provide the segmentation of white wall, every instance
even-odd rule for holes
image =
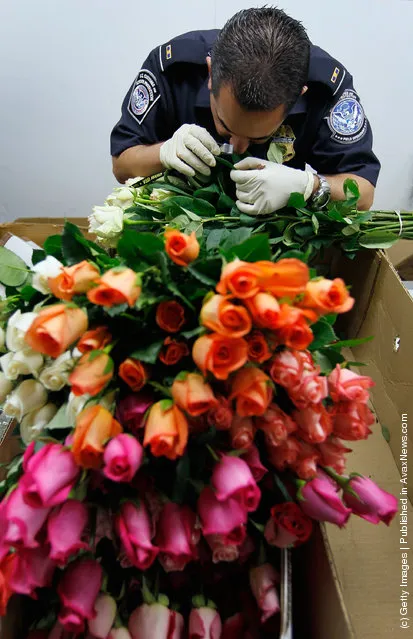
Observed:
[[[147,54],[154,46],[190,29],[220,27],[230,15],[242,8],[264,4],[227,0],[84,0],[0,0],[0,222],[22,216],[86,216],[94,204],[101,203],[114,184],[109,153],[109,134],[120,113],[122,99]],[[413,135],[412,130],[413,80],[413,1],[407,0],[311,0],[280,0],[279,6],[305,23],[313,40],[343,62],[352,73],[375,133],[375,149],[383,164],[375,205],[381,208],[413,207]]]

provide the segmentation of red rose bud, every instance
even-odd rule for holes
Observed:
[[[333,430],[335,435],[340,438],[345,440],[354,441],[365,439],[371,434],[370,426],[375,423],[375,417],[365,403],[357,402],[341,402],[332,406],[333,422]]]
[[[103,458],[104,462],[103,472],[105,476],[113,481],[130,483],[141,465],[143,458],[143,447],[134,436],[127,434],[120,434],[110,440],[105,449]]]
[[[160,551],[159,560],[161,564],[166,572],[175,571],[182,571],[188,563],[198,557],[197,546],[200,536],[200,531],[197,530],[197,520],[196,516],[187,505],[181,506],[175,503],[169,502],[163,507],[157,526],[157,534],[155,542]]]
[[[210,426],[214,427],[218,430],[229,430],[231,426],[233,419],[233,411],[231,406],[231,402],[226,397],[218,395],[216,404],[212,407],[210,409],[207,414],[207,421]]]
[[[116,529],[121,541],[124,550],[131,564],[141,570],[147,570],[153,563],[159,551],[151,542],[151,520],[144,504],[141,500],[138,506],[131,502],[126,502],[121,505],[120,511],[116,518]]]
[[[133,639],[183,639],[184,623],[184,619],[180,613],[170,610],[165,606],[159,603],[149,605],[144,604],[135,609],[130,616],[128,625],[130,634]]]
[[[254,479],[247,463],[243,460],[234,456],[223,455],[219,463],[215,465],[211,479],[211,483],[215,491],[216,497],[219,501],[224,502],[230,498],[236,499],[245,508],[247,512],[254,512],[258,507],[261,496],[261,492]]]
[[[300,498],[300,505],[303,511],[310,517],[316,520],[329,522],[341,527],[345,525],[352,511],[344,505],[337,492],[337,488],[334,483],[327,479],[317,477],[306,483],[301,490],[302,500]]]
[[[311,534],[312,530],[312,522],[310,518],[306,516],[297,504],[293,502],[284,502],[286,503],[278,504],[271,509],[271,518],[267,523],[265,528],[264,535],[269,544],[281,548],[295,547],[307,541]]]
[[[261,611],[261,624],[265,623],[270,617],[279,612],[280,608],[279,599],[275,584],[279,582],[278,574],[270,564],[267,563],[250,570],[250,586],[253,594]]]
[[[45,587],[51,584],[53,575],[56,565],[48,556],[48,549],[46,545],[45,547],[30,549],[21,549],[16,555],[13,572],[10,578],[10,586],[13,591],[20,594],[30,596],[37,600],[36,589]]]
[[[144,416],[149,407],[155,402],[150,392],[144,391],[137,393],[128,395],[118,402],[116,412],[116,420],[126,429],[130,431],[135,435],[138,435],[139,431],[144,425]]]
[[[217,610],[207,607],[201,607],[199,608],[193,608],[190,613],[189,618],[189,639],[221,639],[222,625],[220,616]]]
[[[95,617],[94,605],[98,596],[102,581],[102,569],[99,563],[95,560],[82,558],[70,564],[59,583],[57,589],[61,602],[62,606],[58,616],[60,622],[66,631],[79,634],[85,631],[85,620],[91,620]]]
[[[329,392],[334,402],[346,401],[367,402],[369,398],[369,394],[368,389],[375,385],[373,381],[369,376],[362,376],[346,368],[341,368],[338,363],[335,368],[328,377]]]
[[[116,602],[112,597],[107,594],[100,594],[95,601],[94,609],[96,616],[88,622],[89,632],[93,637],[95,639],[107,639],[109,633],[115,620],[117,609]]]
[[[241,457],[248,465],[251,471],[252,475],[257,483],[259,483],[268,471],[266,467],[262,465],[259,455],[258,449],[253,443]]]
[[[373,524],[378,524],[381,520],[388,526],[398,511],[398,501],[393,495],[381,489],[373,481],[366,477],[355,475],[351,475],[344,493],[344,501],[347,506],[351,508],[352,512],[357,515]],[[356,493],[357,497],[347,490],[350,489]]]
[[[239,545],[244,541],[246,533],[245,526],[247,515],[245,508],[236,499],[230,498],[226,501],[219,501],[211,488],[205,487],[201,493],[198,502],[198,511],[202,525],[202,530],[204,535],[213,535],[218,534],[223,536],[223,543]]]
[[[293,411],[292,415],[300,430],[300,436],[307,442],[311,444],[317,444],[326,440],[327,436],[331,434],[333,427],[332,421],[330,415],[325,408],[322,403],[318,404],[315,404],[297,411]]]
[[[88,522],[88,511],[86,505],[79,501],[73,500],[69,500],[51,512],[47,524],[48,541],[51,547],[50,558],[62,567],[66,565],[70,557],[82,549],[87,549],[88,545],[80,540]]]

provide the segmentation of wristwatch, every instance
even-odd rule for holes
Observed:
[[[325,208],[330,200],[331,194],[331,188],[328,182],[324,176],[318,175],[319,182],[319,186],[315,193],[310,197],[309,202],[310,208],[313,210],[319,210]]]

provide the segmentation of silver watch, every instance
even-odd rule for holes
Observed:
[[[318,174],[319,182],[319,186],[315,193],[310,197],[309,203],[311,209],[316,210],[324,209],[330,200],[331,194],[331,188],[328,182],[324,176]]]

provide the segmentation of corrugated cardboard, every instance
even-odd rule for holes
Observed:
[[[295,555],[296,591],[294,601],[298,631],[295,639],[384,639],[410,636],[411,629],[400,629],[400,594],[401,560],[399,522],[397,517],[389,528],[383,525],[374,526],[354,516],[343,531],[331,525],[321,526],[308,544]],[[375,340],[354,348],[351,358],[368,363],[362,370],[373,377],[376,383],[372,396],[373,404],[379,419],[387,428],[390,434],[389,444],[382,435],[380,425],[375,426],[373,435],[366,441],[352,443],[353,453],[349,459],[348,470],[361,471],[379,483],[382,488],[400,496],[400,451],[401,415],[406,412],[413,420],[413,300],[406,292],[388,258],[383,252],[366,252],[359,254],[354,261],[344,260],[339,256],[334,260],[333,270],[352,286],[352,293],[357,299],[357,306],[346,318],[348,336],[353,338],[375,334]],[[41,244],[47,236],[61,231],[63,224],[46,218],[39,220],[19,220],[14,224],[0,225],[0,233],[9,232],[27,237]],[[10,631],[4,630],[0,639],[17,639]],[[70,220],[87,229],[86,220]],[[413,509],[409,502],[409,518],[413,522]],[[413,596],[410,605],[410,616],[413,620]],[[413,459],[411,439],[409,445],[410,459]]]

